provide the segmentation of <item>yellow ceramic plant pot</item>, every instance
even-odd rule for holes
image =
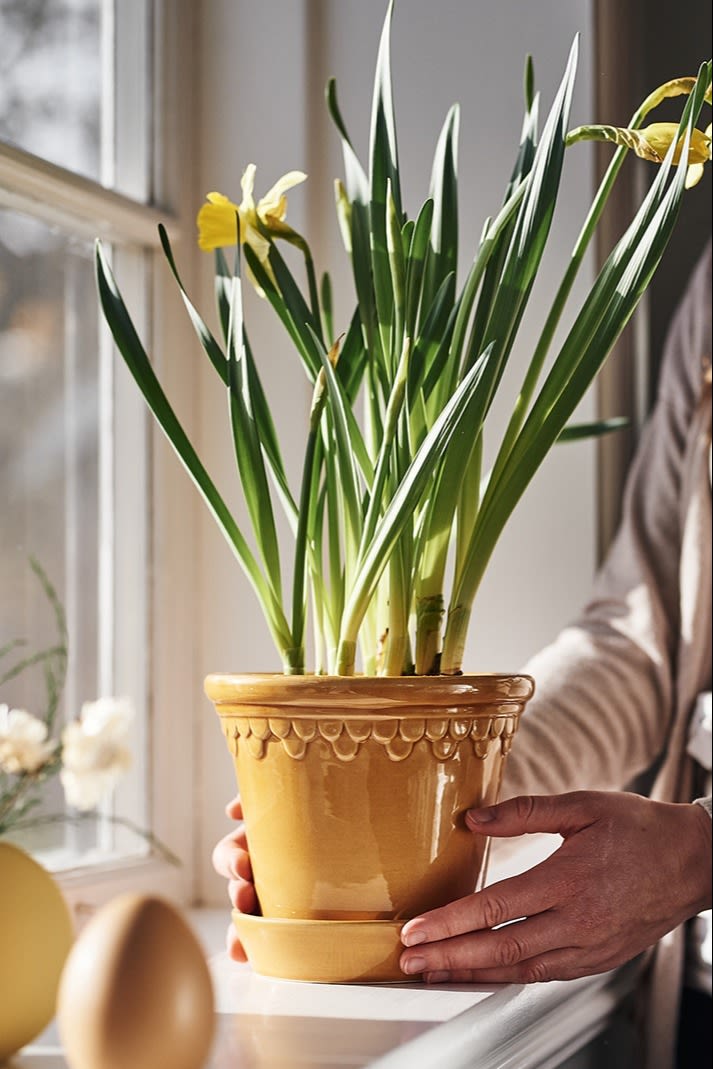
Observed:
[[[261,946],[272,930],[285,947],[284,925],[268,925],[268,919],[291,919],[302,936],[313,929],[307,922],[387,922],[388,939],[398,938],[398,922],[474,891],[484,881],[487,839],[467,830],[463,817],[469,807],[496,802],[505,763],[523,708],[535,689],[530,677],[519,675],[399,677],[334,677],[258,675],[210,675],[205,690],[216,707],[235,766],[242,801],[255,884],[263,920],[247,919],[247,926],[259,924]],[[308,946],[299,953],[308,972],[312,971]],[[259,970],[284,976],[284,967],[267,965]],[[361,961],[358,978],[368,978],[370,966]],[[240,931],[250,957],[250,932]]]

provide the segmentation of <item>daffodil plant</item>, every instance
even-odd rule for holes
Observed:
[[[660,88],[642,104],[627,127],[568,127],[577,56],[575,39],[562,80],[542,128],[530,61],[526,66],[524,123],[504,198],[485,222],[466,277],[457,280],[459,241],[457,172],[458,106],[449,111],[436,147],[429,198],[411,218],[402,201],[390,72],[390,4],[376,62],[368,168],[358,158],[340,112],[334,80],[327,87],[327,104],[342,143],[345,178],[336,182],[336,207],[344,244],[352,266],[356,301],[350,320],[335,323],[328,274],[317,284],[309,243],[286,223],[286,192],[306,177],[289,171],[256,203],[252,163],[243,174],[241,204],[212,192],[198,214],[200,248],[215,251],[217,300],[222,342],[212,333],[184,290],[164,229],[161,243],[203,348],[226,387],[235,453],[257,551],[251,548],[181,427],[157,379],[123,302],[101,246],[96,249],[101,304],[119,349],[156,417],[201,493],[255,590],[287,673],[304,673],[308,605],[314,629],[315,672],[337,674],[460,673],[475,597],[500,533],[539,466],[556,442],[619,425],[568,426],[568,421],[633,312],[656,269],[674,227],[685,186],[696,181],[711,153],[710,132],[695,127],[704,101],[711,102],[711,64],[704,63],[697,78],[680,78]],[[483,443],[488,417],[537,277],[557,201],[567,146],[592,138],[612,141],[617,148],[584,222],[534,351],[490,472],[482,471]],[[300,488],[288,486],[278,440],[243,316],[240,262],[244,259],[254,284],[281,320],[313,388]],[[549,353],[580,264],[625,157],[631,151],[660,165],[645,197],[596,279],[556,354]],[[285,596],[273,496],[285,510],[295,543],[292,590]],[[647,115],[664,98],[684,95],[681,123],[641,127]],[[282,256],[280,241],[294,244],[304,256],[304,285]],[[221,249],[236,246],[232,271]]]

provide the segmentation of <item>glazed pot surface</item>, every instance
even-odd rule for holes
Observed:
[[[487,839],[468,831],[463,819],[468,808],[497,801],[504,765],[522,711],[535,686],[527,676],[391,677],[216,676],[206,679],[206,692],[215,704],[234,762],[243,805],[255,885],[263,916],[311,920],[401,920],[474,891],[484,877]]]

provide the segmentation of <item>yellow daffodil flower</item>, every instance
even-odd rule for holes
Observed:
[[[264,265],[269,268],[268,258],[270,243],[262,230],[297,244],[302,242],[300,235],[285,223],[287,208],[286,191],[305,180],[307,176],[300,171],[292,171],[282,176],[256,204],[253,195],[256,167],[251,163],[246,169],[241,180],[242,200],[239,206],[218,191],[207,194],[206,202],[198,212],[199,247],[205,251],[236,244],[237,232],[236,214],[240,225],[240,244],[249,244]]]

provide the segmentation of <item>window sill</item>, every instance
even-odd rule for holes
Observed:
[[[214,983],[218,1021],[214,1051],[206,1069],[270,1069],[289,1063],[298,1049],[302,1069],[329,1069],[337,1064],[350,1069],[411,1069],[466,1069],[477,1063],[479,1069],[516,1066],[520,1069],[550,1069],[573,1066],[572,1057],[611,1025],[618,1009],[637,983],[643,965],[639,959],[611,973],[575,981],[526,986],[425,985],[409,983],[385,985],[320,985],[271,980],[229,960],[223,948],[229,909],[191,910],[186,913],[209,959]],[[14,1059],[15,1069],[66,1069],[54,1024],[39,1041]],[[501,855],[493,866],[493,878],[524,869],[548,854],[557,843],[552,836]],[[611,1051],[610,1066],[627,1064],[616,1059],[616,1051]],[[116,873],[106,876],[115,890]],[[166,886],[158,881],[154,870],[153,888]]]
[[[189,918],[209,957],[216,995],[217,1033],[213,1053],[206,1069],[269,1069],[290,1063],[297,1049],[302,1069],[332,1069],[335,1065],[356,1069],[468,1069],[499,1069],[504,1065],[527,1069],[552,1069],[570,1064],[568,1060],[608,1027],[620,1005],[635,986],[642,967],[638,960],[612,973],[571,981],[529,986],[507,985],[491,988],[462,985],[314,985],[267,979],[253,973],[249,966],[231,962],[224,951],[211,955],[211,951],[224,939],[228,910],[189,910]],[[67,1069],[53,1024],[39,1041],[14,1058],[15,1069]],[[610,1065],[627,1064],[618,1062],[611,1051]]]
[[[79,927],[100,907],[117,895],[130,892],[152,894],[158,893],[175,902],[185,901],[185,883],[187,876],[184,870],[158,857],[145,855],[127,859],[126,857],[105,863],[65,870],[55,875],[56,879]]]

